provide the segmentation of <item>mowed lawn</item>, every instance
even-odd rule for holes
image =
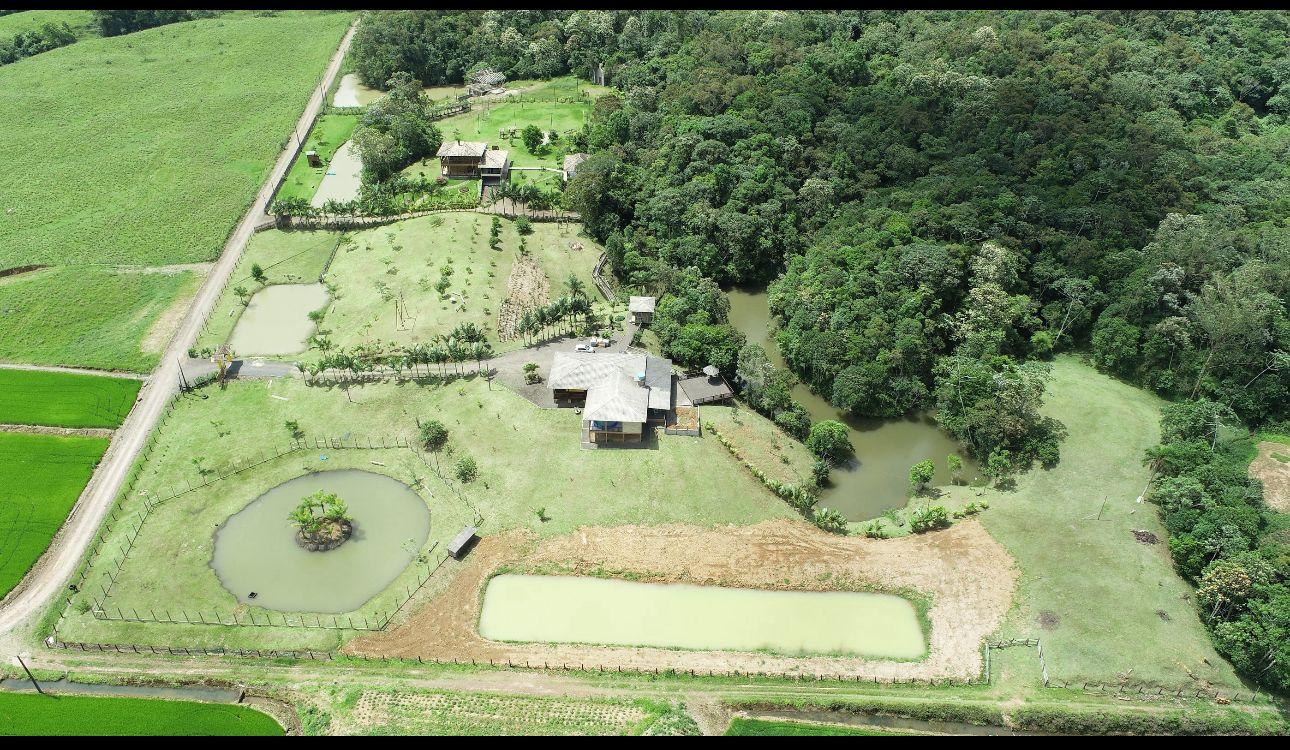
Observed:
[[[94,38],[0,67],[0,104],[8,114],[0,144],[0,162],[9,178],[0,181],[0,268],[37,263],[120,263],[160,265],[213,259],[268,172],[353,15],[344,13],[289,12],[267,17],[220,18],[179,23],[112,38]]]
[[[155,699],[65,695],[54,696],[24,693],[0,693],[0,735],[71,736],[101,735],[128,736],[180,735],[185,736],[282,736],[285,732],[276,721],[266,714],[244,706]]]
[[[94,267],[57,267],[0,279],[0,361],[30,364],[63,365],[143,373],[153,369],[203,278],[190,270],[155,272]]]
[[[320,117],[310,132],[304,146],[275,197],[278,201],[295,198],[311,200],[316,192],[336,151],[349,140],[360,119],[358,115],[338,114],[327,114]],[[319,167],[310,167],[306,153],[315,150],[325,166]]]
[[[131,409],[143,382],[138,379],[106,377],[74,373],[0,369],[0,424],[40,425],[79,428],[95,427],[114,428],[120,425]]]
[[[47,547],[79,496],[108,445],[107,438],[65,437],[9,432],[0,432],[0,596],[6,594],[18,583]]]
[[[1174,572],[1156,506],[1137,500],[1147,484],[1148,472],[1143,464],[1144,450],[1158,442],[1161,401],[1149,393],[1113,379],[1069,356],[1056,359],[1044,411],[1064,422],[1070,433],[1061,446],[1061,462],[1050,471],[1038,467],[1020,476],[1014,491],[986,491],[991,506],[979,516],[985,527],[1014,555],[1021,573],[1018,598],[1002,637],[1041,637],[1048,670],[1055,681],[1116,683],[1121,676],[1132,681],[1177,686],[1209,683],[1230,688],[1240,684],[1229,664],[1217,655],[1197,615],[1191,588]],[[1038,664],[1032,652],[1009,654],[999,677],[1037,681]],[[970,487],[946,488],[948,505],[976,498]],[[1150,531],[1162,540],[1156,545],[1140,543],[1131,533],[1134,529]]]

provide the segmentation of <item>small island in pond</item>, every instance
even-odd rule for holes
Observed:
[[[335,494],[320,490],[303,498],[297,507],[289,514],[288,518],[296,528],[295,538],[298,545],[310,551],[324,552],[336,549],[349,539],[353,532],[353,520],[344,501]]]

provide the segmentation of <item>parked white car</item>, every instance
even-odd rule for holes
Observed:
[[[575,347],[575,351],[578,352],[594,353],[596,350],[592,345],[586,344],[580,344]]]

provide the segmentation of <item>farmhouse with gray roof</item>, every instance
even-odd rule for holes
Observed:
[[[583,445],[589,447],[612,442],[638,442],[644,439],[644,428],[650,421],[662,421],[675,404],[675,380],[670,361],[645,354],[630,352],[591,353],[585,352],[557,352],[554,356],[548,381],[556,404],[583,407]]]

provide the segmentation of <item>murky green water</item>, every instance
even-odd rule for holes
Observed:
[[[914,605],[899,596],[871,593],[774,591],[677,584],[658,584],[585,577],[504,574],[491,579],[485,592],[478,630],[484,638],[501,641],[664,647],[698,650],[770,651],[791,654],[842,654],[915,660],[925,653],[924,638]]]
[[[361,182],[362,164],[361,158],[352,140],[347,141],[338,148],[328,165],[317,190],[311,201],[311,205],[322,208],[330,199],[342,203],[351,201],[358,197]]]
[[[941,430],[928,414],[918,414],[895,420],[857,419],[837,409],[800,383],[793,391],[794,398],[806,408],[813,420],[837,420],[847,425],[856,456],[851,462],[832,471],[830,487],[822,494],[820,504],[840,511],[850,520],[864,520],[877,517],[887,510],[904,506],[909,499],[908,473],[911,465],[930,457],[936,465],[935,485],[948,485],[951,479],[946,460],[949,454],[957,454],[964,462],[962,478],[969,481],[977,477],[980,468],[950,435]],[[762,344],[775,366],[786,367],[772,335],[772,320],[765,291],[736,290],[728,292],[731,303],[730,323],[746,334],[749,342]]]
[[[307,347],[307,341],[316,326],[308,317],[309,312],[325,307],[329,298],[326,289],[321,283],[309,284],[277,284],[268,286],[253,295],[248,305],[243,311],[229,339],[229,343],[237,357],[257,355],[288,355],[303,352]]]
[[[313,473],[293,479],[266,492],[230,518],[216,531],[212,565],[222,584],[242,602],[280,611],[338,613],[355,611],[392,582],[409,565],[425,543],[430,529],[430,512],[424,500],[408,486],[387,476],[360,470],[339,470]],[[354,520],[353,537],[338,548],[327,552],[308,552],[297,545],[287,516],[303,497],[322,489],[345,499]]]
[[[384,96],[384,92],[370,88],[362,84],[357,74],[349,73],[342,77],[335,92],[333,99],[333,105],[339,107],[355,107],[366,106]]]

